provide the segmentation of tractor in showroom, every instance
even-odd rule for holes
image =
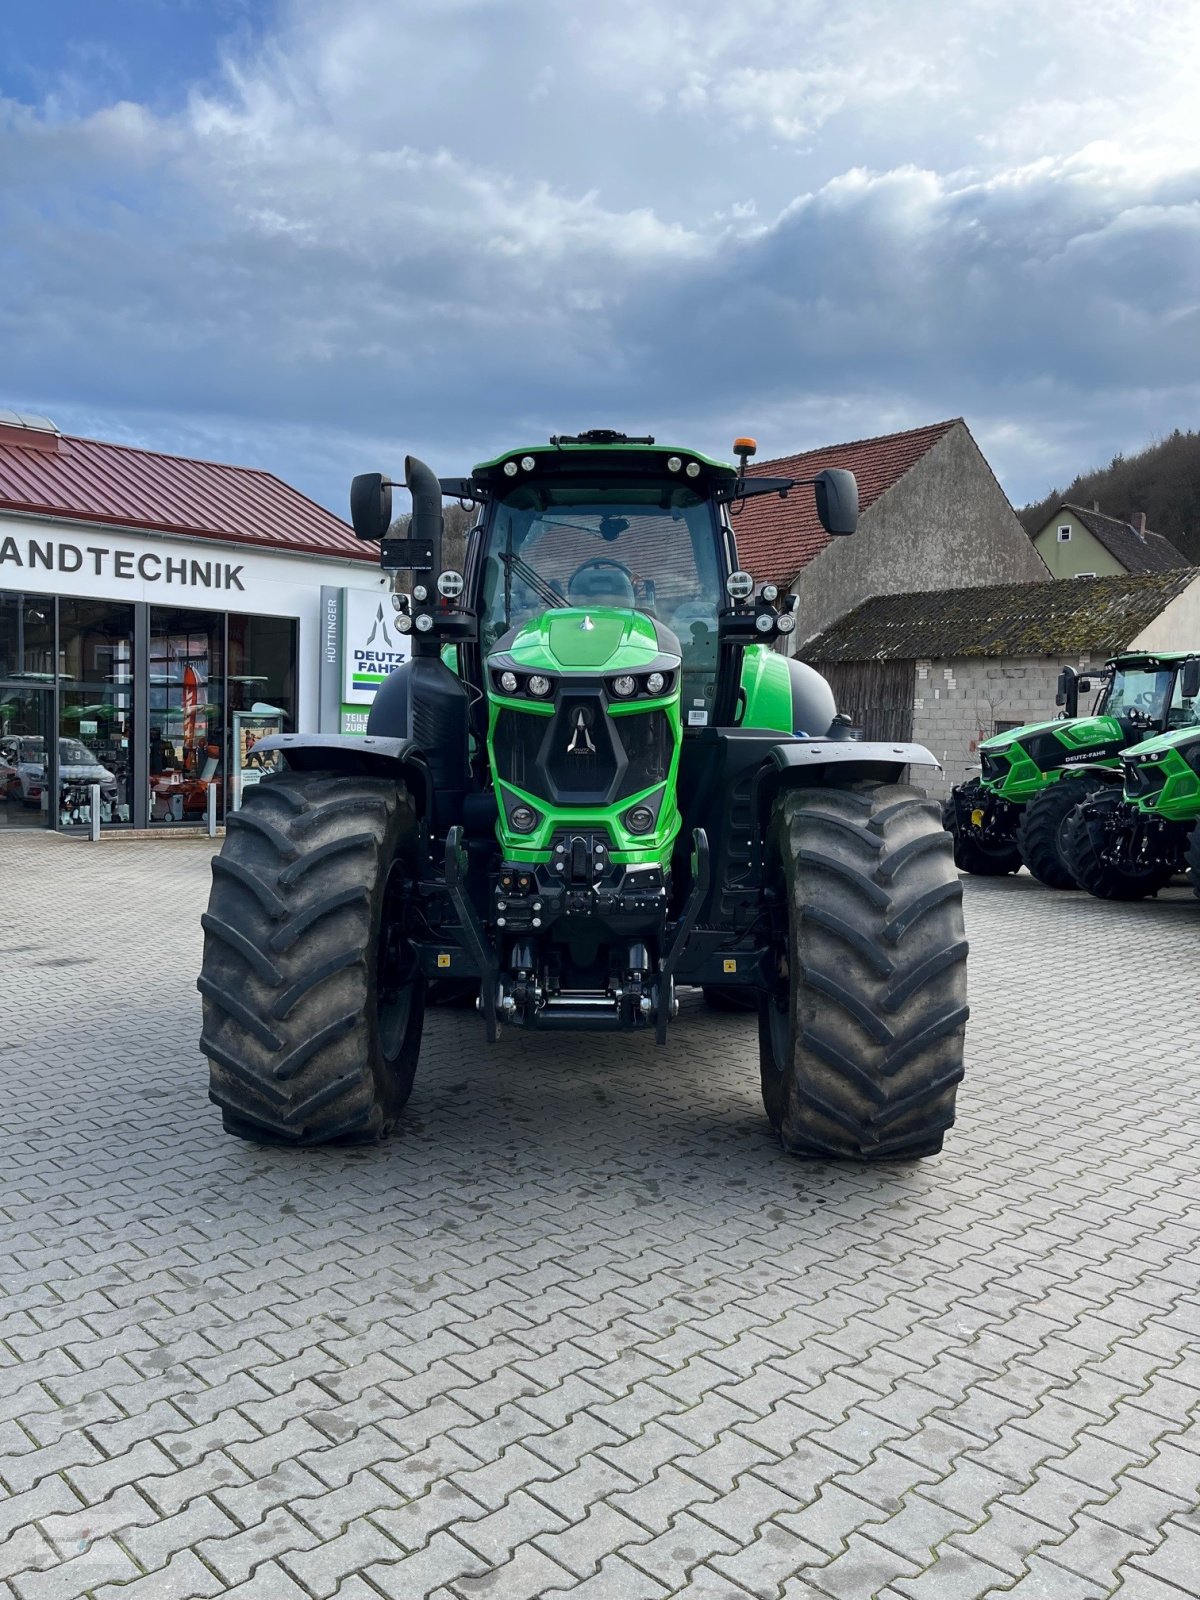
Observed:
[[[283,760],[229,817],[204,926],[202,1046],[226,1130],[245,1139],[298,1145],[379,1139],[394,1127],[414,1083],[429,985],[474,997],[481,1037],[494,1042],[502,1029],[618,1031],[666,1042],[684,986],[750,996],[757,1011],[762,1101],[786,1149],[801,1157],[897,1161],[936,1153],[953,1118],[967,1016],[962,891],[938,807],[905,776],[938,763],[919,745],[864,743],[837,710],[824,678],[774,647],[795,630],[797,599],[739,569],[735,513],[750,496],[808,491],[830,536],[855,532],[859,498],[852,474],[831,469],[805,481],[749,473],[753,440],[736,441],[737,466],[606,429],[505,452],[462,478],[441,479],[411,456],[404,471],[413,513],[403,538],[394,537],[390,481],[376,473],[355,478],[350,501],[356,534],[379,543],[396,626],[412,650],[376,693],[365,736],[293,733],[262,741]],[[475,508],[462,572],[442,568],[443,497]]]

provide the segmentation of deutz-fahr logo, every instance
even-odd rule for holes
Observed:
[[[591,714],[585,707],[576,707],[571,716],[572,726],[572,735],[566,751],[571,755],[584,756],[595,753],[595,747],[590,735],[589,728],[592,719]]]

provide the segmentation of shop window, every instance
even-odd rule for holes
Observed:
[[[230,806],[237,809],[245,788],[278,766],[277,758],[255,750],[262,737],[295,728],[297,653],[297,625],[294,619],[229,614],[228,623],[229,754],[227,768],[231,775]]]
[[[149,757],[150,820],[155,823],[196,825],[205,819],[208,791],[215,788],[218,817],[224,813],[224,776],[222,759],[224,742],[224,615],[177,608],[149,608],[149,685],[147,731]]]
[[[46,826],[50,820],[48,755],[52,721],[52,692],[44,687],[0,687],[0,828]]]
[[[88,825],[99,785],[100,824],[129,823],[132,819],[132,785],[133,729],[132,688],[79,689],[63,686],[60,695],[58,826]]]
[[[0,594],[0,679],[53,682],[55,670],[54,651],[54,597],[7,592]]]
[[[133,648],[134,608],[132,604],[113,601],[65,597],[60,600],[59,621],[59,675],[67,682],[98,685],[131,685],[133,676]]]

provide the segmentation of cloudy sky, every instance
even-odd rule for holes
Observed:
[[[1174,427],[1200,426],[1200,6],[1185,0],[594,0],[63,0],[0,9],[0,405],[48,412],[63,429],[268,467],[341,512],[353,471],[398,465],[408,449],[450,474],[505,446],[597,424],[650,432],[725,454],[734,432],[755,432],[763,456],[964,414],[1015,503]]]

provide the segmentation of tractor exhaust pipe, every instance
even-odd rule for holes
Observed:
[[[408,537],[412,541],[428,541],[432,548],[432,577],[435,581],[442,569],[442,537],[443,531],[442,492],[438,478],[428,466],[417,458],[408,455],[405,460],[405,483],[412,496],[412,517]]]

